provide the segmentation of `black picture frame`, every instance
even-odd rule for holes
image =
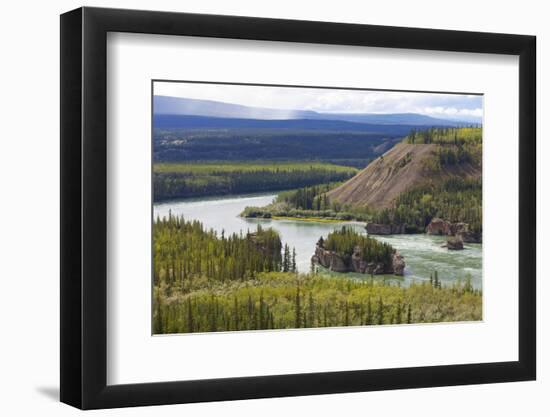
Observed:
[[[83,7],[61,15],[61,306],[61,401],[82,409],[89,409],[306,395],[532,380],[536,378],[536,65],[536,38],[531,36],[304,21]],[[106,41],[108,32],[120,32],[328,44],[514,55],[519,56],[519,294],[519,361],[436,366],[230,378],[107,386],[107,275],[106,271],[107,217],[107,182]]]

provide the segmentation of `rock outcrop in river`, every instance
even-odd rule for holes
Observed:
[[[425,230],[426,234],[434,235],[455,237],[465,243],[482,243],[482,237],[481,233],[472,231],[467,223],[460,222],[454,223],[438,218],[433,218],[426,228]],[[367,233],[370,235],[382,235],[403,234],[407,233],[407,226],[404,224],[387,224],[373,223],[369,222],[366,226]]]
[[[446,247],[450,250],[460,250],[464,249],[463,242],[462,238],[458,236],[449,236],[446,243],[442,245],[442,247]]]
[[[351,258],[347,258],[335,252],[327,250],[317,242],[315,253],[312,258],[312,261],[332,271],[344,273],[349,272],[353,272],[378,275],[379,274],[387,274],[404,275],[405,262],[403,257],[396,250],[392,256],[392,260],[391,264],[386,264],[379,262],[370,262],[362,258],[360,247],[355,247]]]
[[[433,218],[429,225],[426,228],[426,233],[432,235],[453,236],[466,243],[482,243],[482,238],[481,233],[475,232],[470,229],[468,224],[460,222],[454,223],[438,218]]]
[[[405,234],[405,225],[401,224],[384,224],[368,222],[366,226],[367,233],[370,235],[382,235],[401,234]]]

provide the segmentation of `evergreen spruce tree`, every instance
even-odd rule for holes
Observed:
[[[270,316],[269,314],[270,322],[270,329],[275,329],[274,318],[274,316],[272,312],[270,310]]]
[[[434,281],[433,279],[434,286],[435,288],[439,288],[440,282],[439,284],[438,274],[437,270],[435,271],[434,272]]]
[[[193,315],[191,298],[188,298],[188,302],[187,303],[188,307],[187,312],[187,332],[191,333],[194,332],[194,326]]]
[[[300,288],[298,285],[297,287],[295,299],[295,328],[300,328],[301,326],[301,311],[300,292]]]
[[[401,324],[402,322],[402,307],[401,300],[399,300],[397,305],[396,318],[396,324]]]
[[[384,313],[383,308],[384,308],[381,296],[378,301],[377,316],[377,323],[378,325],[382,325],[384,322]]]
[[[286,244],[284,245],[283,264],[283,272],[289,272],[290,268],[290,252],[288,244]]]
[[[261,329],[265,328],[265,317],[264,306],[263,291],[260,295],[259,306],[259,324],[258,328]]]
[[[163,334],[164,332],[163,325],[163,321],[161,305],[161,300],[160,296],[157,291],[157,293],[154,304],[155,306],[153,333],[158,334]]]
[[[214,304],[214,297],[212,294],[210,303],[208,303],[208,312],[207,314],[209,326],[209,331],[212,332],[216,331],[216,326]],[[228,330],[230,329],[225,329]]]
[[[254,307],[252,299],[250,295],[248,297],[247,312],[248,310],[248,323],[247,327],[248,329],[252,329],[253,328],[254,314]]]
[[[367,308],[365,324],[367,325],[371,325],[373,324],[372,307],[371,301],[371,297],[369,296],[367,303]]]
[[[308,323],[310,327],[316,327],[314,326],[315,316],[315,306],[313,296],[311,291],[309,292],[308,309]]]
[[[234,323],[235,330],[240,330],[240,316],[238,300],[236,296],[234,296],[234,317],[235,325]]]

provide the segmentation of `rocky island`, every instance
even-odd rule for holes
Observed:
[[[476,232],[471,229],[468,223],[460,222],[453,223],[439,218],[433,218],[426,228],[426,233],[432,235],[439,235],[453,237],[466,243],[482,243],[482,237],[480,232]]]
[[[344,273],[349,272],[378,275],[379,274],[387,274],[404,275],[405,262],[402,256],[389,244],[379,242],[375,239],[367,236],[361,235],[349,227],[343,227],[341,230],[337,230],[329,234],[326,239],[320,238],[316,245],[315,252],[311,261],[332,271]]]

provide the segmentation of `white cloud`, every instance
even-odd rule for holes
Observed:
[[[257,107],[292,110],[311,110],[320,112],[361,113],[418,113],[434,116],[480,118],[483,112],[482,107],[482,97],[478,95],[469,95],[434,93],[427,93],[332,89],[252,86],[194,83],[155,82],[154,94],[207,100],[211,100]]]

